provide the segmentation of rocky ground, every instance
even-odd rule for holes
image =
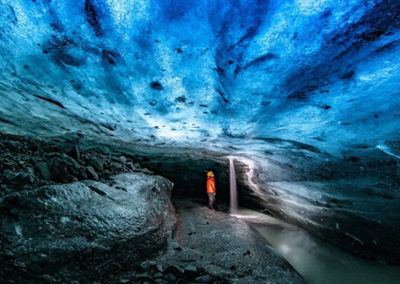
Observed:
[[[205,205],[185,199],[178,199],[174,201],[178,218],[177,229],[166,252],[157,257],[141,263],[136,273],[130,271],[120,274],[118,280],[125,283],[305,283],[302,278],[266,241],[260,234],[246,223],[223,212],[209,210]]]
[[[0,210],[2,217],[0,234],[1,242],[0,260],[2,264],[0,271],[1,282],[18,283],[88,283],[211,283],[303,283],[302,279],[285,260],[274,251],[259,234],[244,223],[222,212],[210,212],[205,206],[182,199],[176,200],[177,213],[171,202],[172,182],[139,165],[144,161],[133,155],[118,153],[109,147],[81,145],[79,137],[64,139],[54,139],[50,142],[20,136],[0,135],[0,171],[1,175]],[[220,205],[219,210],[226,210],[225,205]]]
[[[151,173],[150,171],[141,168],[139,164],[125,156],[112,154],[110,149],[106,147],[99,148],[99,147],[88,148],[83,151],[80,147],[79,137],[66,139],[62,139],[51,142],[19,136],[7,135],[0,134],[0,175],[2,194],[8,192],[13,192],[17,190],[33,188],[44,185],[73,182],[87,179],[94,180],[105,180],[112,175],[124,172],[138,172]]]
[[[181,267],[182,275],[187,275],[189,280],[199,283],[211,283],[220,281],[230,283],[303,283],[302,279],[285,260],[268,245],[263,237],[246,223],[225,213],[217,211],[211,211],[204,205],[184,199],[174,201],[179,217],[179,221],[175,241],[169,251],[156,261],[166,264],[173,264],[177,266],[185,265]]]

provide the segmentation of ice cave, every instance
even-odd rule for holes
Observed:
[[[400,283],[400,0],[35,0],[0,0],[0,283],[7,283],[316,283]]]

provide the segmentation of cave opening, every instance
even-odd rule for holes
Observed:
[[[171,196],[172,200],[177,199],[188,199],[193,200],[201,204],[207,204],[208,199],[206,190],[207,174],[208,171],[213,171],[215,175],[215,181],[217,192],[216,203],[219,209],[224,211],[228,210],[230,201],[229,184],[229,160],[225,157],[221,156],[216,159],[196,157],[181,157],[177,156],[162,157],[160,162],[155,162],[150,160],[142,163],[143,165],[156,173],[166,177],[174,183],[174,189]]]

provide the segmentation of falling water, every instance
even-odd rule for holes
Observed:
[[[236,177],[235,173],[234,162],[233,158],[229,158],[230,168],[230,212],[232,213],[236,213],[238,208],[237,197]]]

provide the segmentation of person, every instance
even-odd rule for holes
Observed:
[[[209,205],[208,206],[210,210],[214,210],[213,206],[215,201],[216,191],[215,183],[214,178],[214,173],[211,171],[210,170],[207,174],[207,183],[206,188],[207,186],[207,192],[209,201]]]

